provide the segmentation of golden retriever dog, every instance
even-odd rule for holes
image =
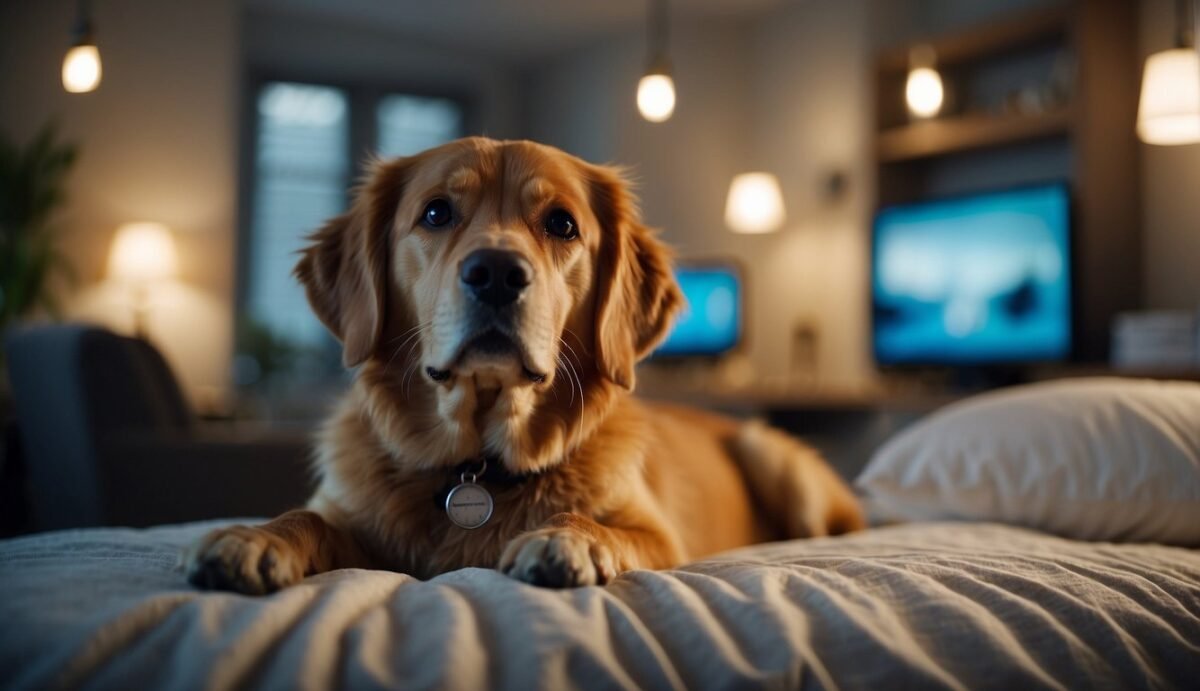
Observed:
[[[864,525],[854,495],[814,451],[774,429],[688,409],[645,403],[634,398],[635,366],[664,337],[682,301],[666,248],[641,221],[633,197],[619,173],[532,142],[467,138],[409,157],[375,163],[350,210],[316,231],[295,270],[317,316],[343,344],[344,364],[358,368],[354,384],[319,435],[315,463],[319,484],[308,505],[261,525],[218,528],[192,548],[186,560],[189,580],[198,586],[260,595],[294,584],[309,575],[345,567],[390,569],[424,579],[462,567],[490,567],[528,583],[556,587],[604,584],[628,569],[665,569],[712,553],[761,541],[841,533]]]

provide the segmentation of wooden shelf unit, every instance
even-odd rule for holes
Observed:
[[[976,61],[1020,50],[1030,45],[1050,41],[1062,41],[1071,28],[1075,12],[1069,7],[1055,7],[1029,12],[929,40],[920,43],[934,49],[940,66],[949,66]],[[885,51],[878,56],[877,67],[881,72],[907,72],[909,65],[909,46],[902,46]]]
[[[1069,107],[1043,113],[1000,115],[973,114],[916,122],[887,129],[878,134],[876,146],[877,159],[883,163],[901,162],[1030,141],[1043,137],[1064,136],[1071,130],[1073,114]]]
[[[1003,155],[1007,167],[995,187],[1062,176],[1037,168],[1048,147],[1060,153],[1053,158],[1067,168],[1073,197],[1073,267],[1075,275],[1076,358],[1084,363],[1107,361],[1111,318],[1118,312],[1141,307],[1140,161],[1135,126],[1140,70],[1136,41],[1136,4],[1121,0],[1078,0],[1068,5],[1001,18],[981,26],[883,51],[875,60],[876,109],[876,187],[878,207],[942,196],[937,186],[957,177],[954,172],[973,165],[971,181],[987,180],[998,155]],[[983,91],[981,75],[1009,64],[1062,53],[1074,72],[1064,102],[1048,105],[1046,110],[1006,111],[968,101]],[[904,86],[911,49],[917,45],[932,47],[948,91],[948,112],[929,121],[910,122],[904,105]]]

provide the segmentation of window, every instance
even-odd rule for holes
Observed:
[[[254,321],[271,332],[274,337],[298,346],[318,346],[325,338],[323,327],[309,309],[304,293],[290,274],[306,236],[326,219],[343,211],[346,201],[345,191],[350,174],[348,109],[346,93],[334,88],[286,83],[270,83],[261,90],[257,104],[258,133],[255,160],[253,204],[247,282],[247,312]]]
[[[347,189],[357,175],[363,156],[352,150],[352,142],[370,142],[381,157],[408,155],[463,135],[462,105],[449,99],[390,93],[380,97],[331,86],[276,81],[263,84],[255,94],[255,147],[253,163],[249,238],[243,245],[248,254],[243,264],[243,324],[239,325],[239,352],[256,360],[254,379],[272,375],[270,363],[294,361],[294,357],[278,357],[278,353],[253,353],[247,342],[272,344],[272,348],[297,353],[333,355],[330,337],[309,308],[303,289],[291,274],[306,237],[329,218],[344,211],[348,202]],[[356,108],[372,108],[373,114],[356,112]],[[355,131],[356,122],[372,131]]]
[[[382,98],[376,110],[377,126],[377,149],[379,154],[386,157],[411,155],[459,137],[463,130],[461,108],[450,100],[417,97],[405,95],[390,95]]]

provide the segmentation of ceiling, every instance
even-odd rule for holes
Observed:
[[[369,26],[452,46],[469,47],[474,52],[513,62],[522,62],[622,29],[639,28],[645,24],[649,0],[245,0],[251,10],[273,13],[292,14]],[[733,17],[756,14],[788,0],[675,0],[669,4],[671,21],[692,17]]]

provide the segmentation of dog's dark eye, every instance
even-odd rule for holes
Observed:
[[[439,228],[448,224],[452,218],[452,210],[448,201],[440,198],[431,201],[427,204],[423,212],[421,220],[424,225],[431,228]]]
[[[544,221],[544,228],[546,233],[564,240],[572,240],[578,237],[579,233],[577,224],[574,218],[566,211],[562,209],[555,209],[548,214]]]

